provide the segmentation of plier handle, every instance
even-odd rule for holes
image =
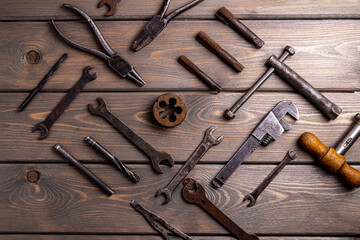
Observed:
[[[136,51],[140,50],[152,42],[162,31],[172,19],[203,1],[204,0],[195,0],[175,10],[166,16],[166,14],[172,0],[165,0],[158,14],[153,17],[143,29],[142,31],[136,39],[132,47]]]
[[[54,21],[51,18],[51,22],[55,30],[62,40],[63,40],[68,44],[83,51],[87,52],[105,60],[112,69],[123,78],[126,78],[137,83],[142,86],[146,84],[144,81],[131,64],[130,64],[117,53],[113,50],[107,42],[99,29],[92,19],[82,10],[72,5],[68,4],[63,4],[63,6],[71,9],[77,12],[83,16],[89,24],[94,32],[99,41],[107,54],[94,49],[89,48],[75,42],[69,39],[62,34],[57,27]]]

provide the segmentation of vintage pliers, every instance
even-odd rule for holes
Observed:
[[[62,39],[68,44],[81,50],[92,54],[107,61],[108,65],[120,76],[129,80],[133,81],[142,86],[145,85],[145,81],[141,77],[135,70],[133,66],[130,64],[111,48],[107,42],[97,26],[94,22],[85,12],[78,8],[72,5],[68,4],[63,4],[63,6],[74,10],[83,16],[88,22],[95,33],[101,44],[107,53],[107,54],[94,49],[88,48],[72,41],[65,37],[59,30],[55,24],[55,22],[51,19],[52,24],[55,30]]]
[[[144,27],[142,31],[136,39],[132,47],[135,52],[143,48],[153,41],[162,31],[173,18],[188,10],[204,0],[195,0],[177,9],[166,16],[165,15],[169,7],[171,0],[165,0],[165,1],[159,13],[152,18],[150,22]]]
[[[194,240],[194,239],[167,223],[165,220],[146,209],[139,203],[138,203],[134,200],[132,200],[130,204],[134,209],[141,213],[144,217],[154,229],[162,235],[163,239],[167,240],[171,240],[170,236],[168,235],[166,231],[159,226],[159,224],[166,229],[170,231],[176,235],[178,237],[185,240]]]

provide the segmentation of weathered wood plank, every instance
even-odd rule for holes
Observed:
[[[339,1],[333,0],[318,2],[307,0],[294,1],[286,0],[276,2],[264,0],[250,1],[228,0],[224,1],[206,0],[194,9],[192,9],[179,16],[180,19],[187,18],[198,18],[213,19],[216,11],[222,6],[226,6],[237,16],[241,18],[292,18],[354,18],[359,18],[360,9],[358,0]],[[59,19],[75,19],[75,15],[61,7],[64,2],[59,0],[50,1],[40,0],[41,1],[2,0],[2,10],[0,13],[0,20],[34,20],[54,18]],[[161,0],[138,0],[135,5],[133,1],[121,1],[118,12],[110,19],[142,19],[151,17],[159,11],[160,5],[164,2]],[[79,7],[87,12],[88,14],[97,19],[109,19],[102,15],[107,11],[106,7],[99,9],[97,8],[98,0],[85,1],[75,0],[71,4]],[[183,5],[190,1],[184,0],[172,1],[169,12]]]
[[[80,160],[103,161],[101,157],[83,141],[86,136],[92,136],[115,154],[120,159],[132,162],[148,163],[148,158],[104,120],[100,117],[92,116],[87,109],[87,103],[95,103],[96,97],[102,97],[107,100],[109,109],[157,149],[168,152],[173,155],[176,161],[184,162],[200,142],[206,129],[210,126],[218,126],[214,136],[224,135],[224,142],[211,149],[201,161],[225,163],[241,145],[253,130],[261,119],[281,100],[290,100],[297,104],[300,112],[300,120],[295,122],[292,130],[284,133],[279,140],[266,147],[259,147],[245,162],[279,162],[289,148],[303,153],[299,156],[298,162],[310,162],[314,160],[307,154],[302,152],[297,145],[297,140],[302,133],[306,131],[313,132],[328,145],[333,146],[348,129],[356,112],[360,112],[360,94],[352,93],[324,93],[327,97],[343,108],[343,113],[334,121],[329,121],[314,107],[299,95],[294,93],[256,93],[237,114],[237,118],[231,121],[223,119],[223,111],[234,103],[241,94],[237,93],[222,93],[217,95],[209,93],[185,93],[181,92],[177,95],[183,98],[188,110],[187,118],[182,124],[174,128],[166,129],[157,124],[153,117],[152,110],[152,104],[161,93],[81,93],[54,125],[50,131],[50,136],[44,140],[37,140],[39,132],[31,133],[31,128],[44,119],[65,93],[40,93],[22,114],[15,110],[25,97],[26,93],[0,93],[0,130],[1,134],[0,143],[0,161],[57,161],[64,161],[51,147],[56,143],[60,143]],[[346,155],[349,161],[359,163],[360,147],[359,140]],[[294,123],[290,117],[286,121]]]
[[[79,240],[96,240],[100,238],[107,240],[145,240],[143,239],[152,240],[159,240],[163,239],[162,237],[153,235],[142,235],[138,236],[130,235],[74,235],[38,235],[20,234],[14,235],[7,234],[3,235],[0,235],[0,240],[2,236],[8,240],[22,240],[25,238],[28,240],[70,240],[74,239]],[[308,237],[287,237],[279,236],[275,237],[261,236],[261,240],[305,240],[310,238]],[[226,240],[234,239],[236,238],[225,236],[196,236],[195,239],[198,240],[205,240],[209,239],[213,240],[218,239]],[[311,236],[311,239],[316,240],[355,240],[351,237],[321,237]],[[175,237],[174,237],[174,239],[180,239]]]
[[[0,170],[0,223],[0,232],[22,233],[21,232],[69,233],[73,232],[82,233],[110,234],[133,233],[153,234],[154,232],[141,215],[131,208],[129,202],[134,199],[161,216],[174,226],[192,235],[203,234],[228,234],[225,229],[198,207],[184,202],[178,188],[174,193],[172,202],[165,206],[161,205],[163,199],[154,197],[155,191],[166,184],[179,168],[178,165],[160,176],[143,165],[129,165],[143,179],[137,184],[129,183],[122,174],[109,165],[99,164],[87,165],[91,170],[98,175],[114,189],[116,194],[108,198],[75,169],[67,164],[2,164]],[[249,208],[241,201],[244,196],[255,188],[271,170],[274,166],[254,165],[241,166],[221,189],[215,190],[208,185],[221,166],[215,165],[202,165],[196,167],[190,174],[205,186],[209,198],[213,202],[232,219],[247,231],[263,235],[310,235],[340,235],[345,236],[358,234],[360,230],[359,219],[360,211],[358,201],[360,193],[359,189],[347,189],[334,177],[316,166],[291,165],[286,167],[260,196],[255,206]],[[26,179],[27,172],[34,169],[40,172],[40,179],[38,183],[29,183]]]
[[[263,38],[266,43],[262,50],[257,50],[239,36],[231,29],[219,22],[211,21],[179,21],[172,23],[152,44],[135,54],[130,48],[135,37],[145,23],[141,21],[129,22],[97,22],[111,46],[133,65],[142,76],[148,84],[144,87],[140,88],[135,84],[121,78],[108,68],[103,61],[90,55],[71,48],[62,42],[53,32],[49,23],[45,22],[0,22],[0,49],[2,53],[0,57],[0,91],[28,91],[33,89],[50,68],[64,52],[69,52],[69,58],[43,88],[50,91],[68,90],[78,79],[84,66],[92,65],[99,74],[99,78],[84,88],[89,91],[112,91],[189,90],[208,90],[207,86],[187,71],[177,62],[177,58],[182,54],[186,55],[226,90],[235,91],[249,89],[266,70],[265,63],[271,54],[280,55],[285,45],[291,45],[296,49],[297,53],[285,62],[318,89],[333,91],[351,91],[360,90],[358,67],[360,63],[360,40],[354,39],[354,36],[360,35],[360,20],[339,21],[335,20],[307,21],[271,21],[244,21],[247,25]],[[246,67],[241,74],[236,73],[194,39],[195,34],[201,30],[205,31],[227,50],[237,58]],[[69,22],[58,22],[60,29],[70,38],[87,46],[100,49],[99,45],[91,35],[92,33],[85,24]],[[286,83],[276,76],[272,76],[260,90],[292,90]],[[29,64],[26,60],[26,53],[31,50],[37,50],[43,57],[39,64]]]

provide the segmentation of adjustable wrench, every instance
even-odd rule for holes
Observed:
[[[154,170],[158,173],[163,173],[162,169],[161,169],[159,164],[165,160],[170,167],[174,166],[174,161],[173,157],[169,154],[165,152],[160,152],[158,151],[142,138],[135,132],[127,126],[120,120],[108,110],[106,101],[101,98],[96,98],[100,106],[96,107],[91,104],[88,104],[89,110],[92,114],[100,116],[107,120],[109,123],[121,133],[146,154],[151,160],[152,166]]]
[[[50,128],[67,108],[85,86],[87,83],[96,79],[99,73],[95,73],[91,75],[89,72],[93,67],[88,66],[83,69],[83,73],[80,79],[67,93],[62,99],[59,103],[52,111],[43,122],[37,124],[33,127],[32,132],[39,130],[41,131],[41,136],[40,134],[39,139],[44,139],[48,136]]]
[[[155,195],[157,197],[163,193],[166,199],[163,204],[167,204],[171,199],[173,192],[176,188],[189,173],[212,146],[217,145],[223,140],[223,135],[216,139],[212,136],[212,132],[215,131],[216,127],[211,127],[206,130],[205,135],[202,141],[194,151],[183,166],[173,178],[167,186],[157,191]]]
[[[259,238],[255,235],[251,235],[247,233],[242,229],[221,211],[211,202],[207,198],[203,186],[194,180],[195,179],[188,178],[183,181],[184,188],[183,189],[183,196],[185,200],[191,203],[194,203],[200,206],[225,227],[239,239],[242,240],[258,240]]]
[[[221,187],[228,179],[232,174],[240,165],[250,153],[251,153],[261,144],[265,146],[278,139],[284,131],[288,131],[291,130],[291,126],[284,121],[283,117],[287,114],[291,115],[294,119],[299,120],[299,114],[298,109],[296,105],[290,101],[281,101],[275,106],[273,110],[268,113],[251,134],[249,138],[243,144],[240,148],[232,157],[229,161],[213,180],[212,183],[215,187]]]

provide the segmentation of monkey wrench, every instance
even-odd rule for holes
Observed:
[[[159,173],[164,173],[160,167],[160,163],[164,161],[171,167],[174,165],[174,161],[173,157],[169,154],[165,152],[160,152],[158,151],[135,132],[126,125],[108,110],[106,101],[102,98],[96,98],[100,106],[96,107],[91,104],[88,104],[89,110],[92,114],[100,116],[107,120],[109,123],[121,133],[146,154],[151,160],[152,166],[155,171]]]
[[[41,136],[40,134],[39,139],[44,139],[48,137],[50,128],[62,114],[76,97],[85,86],[87,83],[96,79],[98,75],[98,73],[90,74],[89,71],[94,68],[92,67],[88,66],[83,69],[83,73],[81,77],[76,84],[72,87],[58,104],[47,117],[43,122],[37,124],[33,127],[32,132],[34,132],[38,130],[41,131]]]
[[[202,141],[194,151],[191,155],[187,161],[174,177],[166,187],[161,189],[157,191],[155,196],[158,197],[160,194],[164,194],[165,198],[166,198],[163,204],[167,204],[171,199],[173,192],[176,188],[195,166],[205,154],[212,146],[220,144],[223,139],[223,135],[216,139],[211,134],[215,131],[216,127],[211,127],[206,130],[205,135]]]
[[[273,110],[268,113],[251,134],[249,138],[243,144],[224,167],[217,175],[212,182],[213,185],[218,188],[222,186],[245,159],[252,152],[261,144],[265,146],[278,139],[284,131],[288,131],[291,130],[291,126],[284,121],[283,118],[286,114],[288,114],[298,121],[299,115],[298,109],[296,105],[290,101],[281,101],[275,106]]]
[[[183,181],[184,188],[183,189],[183,196],[187,202],[196,204],[203,208],[206,211],[214,218],[218,221],[232,233],[240,240],[258,240],[259,238],[255,235],[248,234],[227,216],[221,211],[211,202],[210,202],[206,196],[205,191],[202,185],[197,182],[194,179],[188,178]]]

